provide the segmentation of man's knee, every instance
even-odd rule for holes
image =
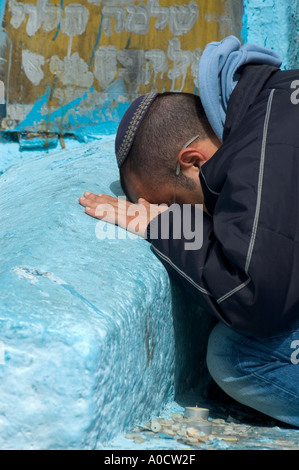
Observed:
[[[237,371],[237,361],[238,355],[236,345],[236,341],[234,337],[238,333],[236,333],[224,324],[220,323],[212,330],[209,338],[207,352],[207,366],[210,374],[214,380],[221,388],[225,389],[229,382],[233,381]]]

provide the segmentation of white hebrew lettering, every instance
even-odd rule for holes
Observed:
[[[126,49],[124,50],[120,50],[117,55],[118,60],[123,67],[119,69],[119,76],[127,82],[129,86],[129,94],[131,93],[136,94],[143,81],[144,71],[143,73],[144,55],[144,51],[138,49],[132,50]]]
[[[60,5],[49,4],[49,0],[39,0],[37,4],[40,4],[40,10],[43,22],[43,28],[45,32],[50,32],[57,29],[58,25],[59,25],[62,14],[62,10],[60,6]]]
[[[26,28],[27,35],[31,37],[32,36],[39,30],[41,26],[41,22],[36,5],[28,4],[27,3],[25,11],[29,16]]]
[[[61,30],[70,37],[75,37],[73,36],[84,34],[88,20],[89,14],[89,10],[82,5],[78,4],[70,4],[65,6],[64,13],[65,11],[65,16],[61,20]]]
[[[125,24],[125,9],[119,6],[103,6],[102,11],[103,17],[102,24],[104,33],[108,36],[111,36],[112,34],[111,18],[115,18],[115,29],[116,33],[120,33],[124,30]]]
[[[88,3],[94,4],[96,6],[100,6],[102,2],[102,0],[88,0]]]
[[[9,0],[9,9],[11,16],[10,20],[10,24],[16,29],[18,29],[24,21],[26,12],[25,9],[25,5],[14,0]]]
[[[95,53],[94,74],[95,78],[99,81],[101,88],[105,89],[114,79],[117,73],[117,59],[116,61],[117,54],[117,50],[116,46],[100,46]]]
[[[168,54],[159,48],[145,51],[140,49],[131,50],[129,49],[117,50],[116,46],[100,46],[95,53],[94,70],[90,72],[86,62],[76,53],[61,60],[57,55],[51,57],[49,63],[50,72],[56,75],[64,86],[77,86],[83,88],[88,88],[92,86],[94,78],[98,80],[100,86],[103,91],[115,80],[117,73],[125,80],[132,92],[137,93],[142,85],[151,85],[151,90],[156,92],[157,86],[156,81],[159,74],[162,80],[168,71],[168,78],[172,79],[171,91],[175,91],[176,80],[181,80],[180,91],[184,88],[188,69],[191,64],[191,72],[196,88],[198,84],[197,79],[199,59],[203,51],[198,48],[192,53],[186,50],[182,50],[180,42],[178,38],[169,39]],[[22,50],[22,64],[26,75],[33,85],[38,85],[45,75],[42,68],[45,63],[44,57],[27,50]],[[0,81],[0,101],[1,103],[2,90]],[[172,66],[168,64],[168,59],[172,62]]]
[[[172,33],[176,36],[185,34],[191,30],[195,24],[198,18],[199,8],[196,2],[192,0],[189,4],[185,4],[180,6],[160,7],[159,0],[149,0],[147,5],[141,4],[135,6],[128,0],[126,6],[121,6],[111,2],[102,6],[103,21],[102,23],[104,33],[108,36],[112,36],[112,26],[111,19],[114,19],[115,32],[120,33],[124,30],[137,34],[146,34],[149,29],[149,22],[151,17],[157,18],[155,26],[157,30],[163,30],[168,24]],[[27,35],[32,36],[43,26],[44,31],[49,32],[56,29],[60,22],[62,31],[70,37],[81,34],[85,31],[89,15],[89,10],[83,5],[79,3],[68,4],[64,8],[60,5],[50,3],[50,0],[37,0],[36,4],[20,2],[16,0],[9,0],[9,10],[11,15],[10,24],[17,30],[28,17],[26,28]],[[102,4],[100,0],[89,0],[89,2],[99,6]]]
[[[127,4],[125,8],[118,5],[104,5],[102,9],[103,19],[102,23],[104,32],[108,37],[113,34],[111,19],[115,18],[115,33],[121,33],[125,28],[127,32],[131,32],[137,34],[146,34],[149,29],[149,22],[151,17],[158,18],[154,27],[158,30],[163,30],[168,24],[173,35],[181,35],[185,34],[191,30],[197,21],[199,12],[199,7],[195,1],[191,1],[189,5],[174,6],[166,7],[160,7],[158,0],[148,0],[147,5],[141,4],[137,6]]]
[[[193,78],[194,76],[194,83],[197,88],[198,88],[198,72],[199,62],[203,51],[199,48],[198,48],[194,50],[193,56],[193,60],[191,66],[191,74]]]
[[[160,73],[162,79],[166,71],[167,73],[167,60],[166,55],[164,51],[159,49],[155,49],[151,50],[145,52],[145,57],[146,61],[145,68],[144,84],[147,85],[150,83],[150,76],[154,73],[153,81],[152,90],[156,92],[156,79],[158,74]],[[150,71],[150,62],[152,64],[152,68]]]
[[[189,5],[175,6],[170,6],[170,20],[169,25],[171,32],[175,35],[181,35],[185,34],[192,29],[198,18],[198,5],[192,0]]]
[[[63,61],[57,56],[52,56],[50,60],[50,69],[51,73],[56,74],[60,81],[65,85],[70,85],[89,88],[92,86],[94,78],[92,72],[88,71],[88,66],[85,61],[81,58],[77,52],[69,57],[65,57]]]
[[[22,50],[22,65],[24,69],[26,75],[33,85],[38,85],[43,78],[44,74],[42,67],[45,62],[45,58],[38,54],[32,52],[28,50]]]
[[[48,32],[58,27],[61,11],[61,7],[57,5],[49,5],[49,0],[38,0],[36,5],[30,4],[24,4],[15,0],[10,0],[9,5],[11,16],[10,24],[15,28],[19,28],[26,18],[28,14],[28,19],[26,29],[28,36],[33,36],[40,29],[43,23],[44,30]]]
[[[148,4],[151,16],[153,17],[157,17],[156,25],[155,26],[157,30],[163,30],[168,24],[169,23],[170,11],[168,7],[160,7],[158,3],[158,0],[148,0]]]
[[[56,29],[61,21],[61,28],[64,33],[71,37],[82,34],[86,29],[89,13],[88,9],[84,6],[79,4],[72,4],[66,5],[64,9],[59,5],[54,5],[49,3],[49,0],[38,0],[36,5],[19,2],[15,0],[9,0],[9,10],[11,14],[10,23],[17,30],[25,20],[26,22],[26,15],[28,15],[28,19],[26,29],[28,36],[32,36],[43,26],[44,31],[49,32]],[[65,16],[61,16],[63,12]]]
[[[180,42],[178,38],[173,38],[169,40],[168,55],[169,59],[173,61],[174,65],[173,68],[168,71],[168,77],[172,80],[172,84],[171,91],[175,91],[175,81],[182,76],[182,80],[180,92],[184,88],[187,70],[192,61],[193,55],[190,51],[185,50],[181,50]]]
[[[149,15],[146,6],[142,4],[138,6],[127,6],[128,15],[126,23],[126,31],[131,32],[137,34],[147,34],[149,27]]]

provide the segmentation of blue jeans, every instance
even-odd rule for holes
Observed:
[[[290,332],[277,334],[264,339],[234,331],[223,324],[219,323],[212,331],[209,339],[207,355],[207,366],[212,377],[224,392],[235,400],[282,422],[299,427],[299,324],[298,322]]]

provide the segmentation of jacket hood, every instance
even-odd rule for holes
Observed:
[[[234,36],[230,36],[219,42],[212,42],[206,46],[199,63],[198,76],[198,84],[199,94],[207,117],[214,131],[221,142],[223,141],[223,133],[228,103],[232,93],[240,78],[239,71],[243,66],[249,64],[266,65],[280,68],[282,61],[281,57],[276,52],[254,44],[249,43],[242,46],[239,40]]]

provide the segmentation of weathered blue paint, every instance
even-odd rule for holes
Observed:
[[[114,138],[108,137],[97,142],[75,146],[68,143],[66,149],[47,152],[19,153],[17,144],[1,144],[11,148],[15,158],[0,178],[1,237],[0,286],[0,339],[5,351],[5,361],[0,366],[0,449],[94,448],[101,445],[118,432],[154,410],[158,410],[174,393],[174,349],[172,319],[172,300],[168,277],[143,239],[98,240],[95,233],[96,221],[86,216],[76,200],[87,188],[112,194],[110,186],[118,177],[114,156]],[[167,351],[162,352],[158,345],[167,344]]]
[[[0,0],[0,25],[2,25],[5,11],[6,4],[6,0]]]
[[[42,108],[47,104],[51,91],[49,86],[47,90],[33,106],[31,110],[26,117],[15,129],[16,132],[21,132],[25,130],[28,128],[33,130],[36,125],[43,117]]]
[[[262,2],[259,0],[243,0],[244,8],[242,35],[245,42],[252,42],[269,48],[274,50],[280,54],[283,60],[282,68],[289,69],[299,67],[299,0],[265,0]]]
[[[59,21],[59,24],[58,24],[56,32],[53,38],[51,39],[54,41],[55,41],[61,29],[61,24]],[[63,1],[65,0],[60,0],[60,5],[62,10],[63,8]]]
[[[80,105],[84,105],[84,101],[89,97],[87,91],[80,97],[73,100],[54,111],[47,113],[47,104],[50,98],[52,91],[49,86],[47,90],[34,105],[23,121],[14,128],[14,132],[24,132],[25,130],[33,132],[36,127],[38,122],[43,121],[51,123],[49,127],[52,132],[62,135],[71,129],[73,134],[81,140],[90,135],[103,134],[112,133],[116,131],[120,118],[129,106],[129,101],[119,101],[119,97],[125,95],[125,85],[122,79],[116,79],[107,89],[105,95],[105,100],[100,107],[95,107],[89,110],[88,114],[77,112],[77,108],[80,108]],[[88,93],[92,94],[95,91],[91,88]]]
[[[174,397],[175,390],[198,381],[201,375],[203,388],[209,381],[202,374],[203,367],[199,357],[205,350],[205,343],[212,321],[172,287],[166,271],[151,250],[149,243],[118,228],[87,216],[77,200],[86,189],[116,196],[122,195],[114,152],[115,135],[111,135],[83,144],[66,139],[66,147],[46,150],[19,151],[18,143],[1,142],[0,218],[0,345],[4,354],[0,363],[0,449],[87,449],[100,448],[116,435],[156,413]],[[192,351],[192,342],[198,347]]]
[[[103,17],[103,13],[101,13],[99,27],[98,34],[96,39],[95,44],[93,48],[89,64],[89,66],[90,68],[93,62],[95,53],[100,41],[101,36],[102,32],[102,25]]]

